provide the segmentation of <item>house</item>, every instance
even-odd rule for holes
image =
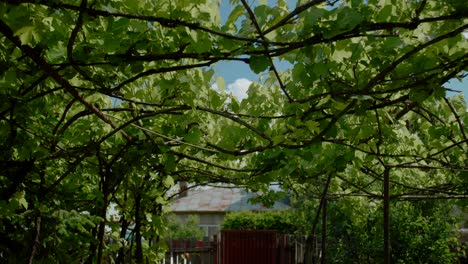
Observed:
[[[219,233],[225,214],[230,212],[241,211],[259,211],[282,210],[290,209],[289,201],[286,199],[276,201],[274,205],[269,208],[259,203],[254,204],[249,201],[250,199],[259,196],[256,193],[248,192],[242,188],[230,187],[210,187],[205,189],[181,191],[182,195],[175,199],[171,206],[172,211],[180,220],[185,221],[189,215],[197,215],[200,220],[200,227],[205,229],[205,236],[210,237],[215,234]]]

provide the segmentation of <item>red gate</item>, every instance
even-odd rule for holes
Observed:
[[[303,259],[306,237],[302,236],[287,235],[283,234],[279,235],[276,231],[266,230],[221,230],[221,242],[216,234],[213,238],[213,241],[201,241],[191,240],[169,241],[169,251],[161,264],[168,263],[217,264],[233,264],[244,263],[248,264],[252,263],[257,264],[297,264],[302,263]]]
[[[276,264],[277,256],[277,235],[276,231],[266,230],[222,230],[221,235],[221,264],[236,264],[240,263],[247,264]]]

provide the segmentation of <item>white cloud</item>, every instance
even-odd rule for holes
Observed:
[[[466,40],[467,38],[468,40],[468,31],[466,31],[462,33]]]
[[[249,80],[244,78],[240,78],[231,83],[227,86],[227,90],[234,96],[239,100],[241,100],[247,97],[247,91],[252,81]]]

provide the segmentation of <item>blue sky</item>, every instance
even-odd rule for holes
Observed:
[[[247,90],[249,83],[245,80],[254,81],[258,81],[258,75],[252,72],[247,64],[242,62],[221,62],[214,65],[215,73],[215,77],[219,76],[223,77],[225,81],[227,86],[235,96]],[[458,91],[460,92],[452,92],[448,91],[446,96],[450,97],[462,93],[468,106],[468,76],[461,80],[463,81],[456,80],[458,79],[453,79],[446,83],[444,86],[449,89]]]
[[[464,94],[465,100],[467,103],[468,105],[468,96],[467,98],[468,92],[468,76],[466,77],[460,81],[456,79],[453,79],[446,83],[445,87],[450,88],[450,89],[459,91]],[[450,97],[459,93],[449,92],[446,95]]]
[[[235,96],[242,97],[245,93],[248,87],[252,81],[257,81],[259,77],[258,75],[251,71],[249,65],[243,62],[233,61],[224,61],[218,63],[213,67],[215,71],[215,77],[220,76],[224,78],[227,87]],[[443,86],[453,90],[459,91],[464,94],[465,99],[468,105],[468,75],[461,82],[456,79],[452,79]],[[232,9],[229,3],[229,0],[221,0],[220,11],[221,18],[224,24]],[[288,5],[290,2],[290,8],[293,9],[296,1],[288,1]],[[451,97],[459,93],[451,92],[447,92],[447,96]],[[259,1],[249,0],[248,2],[253,5],[257,5]],[[273,4],[277,1],[267,0],[268,4]],[[277,65],[281,69],[286,67],[283,65]]]

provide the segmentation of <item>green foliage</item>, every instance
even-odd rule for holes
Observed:
[[[185,220],[182,220],[175,215],[174,214],[167,216],[166,221],[167,231],[164,238],[176,240],[185,239],[191,239],[195,238],[201,240],[205,234],[204,230],[199,227],[200,221],[198,215],[188,215]]]
[[[268,57],[264,56],[252,56],[250,59],[249,65],[253,72],[258,73],[262,72],[267,69],[270,65],[270,61]]]
[[[458,232],[460,216],[455,214],[453,203],[445,203],[429,201],[420,201],[418,202],[403,202],[396,205],[392,214],[392,243],[392,247],[394,258],[399,263],[455,263],[465,249],[461,249]]]
[[[455,263],[463,254],[457,231],[460,223],[460,215],[455,212],[454,202],[448,203],[444,201],[396,201],[391,204],[391,227],[390,232],[391,236],[392,258],[393,263]],[[365,199],[348,197],[348,198],[328,202],[327,212],[327,260],[333,263],[383,263],[383,255],[381,249],[383,245],[383,224],[382,203]],[[306,214],[310,212],[316,212],[317,203],[310,201],[306,203],[300,203],[298,210],[307,213],[299,213],[297,219],[300,224],[300,232],[306,232],[312,224],[314,213]],[[321,224],[318,225],[317,234],[321,234]]]
[[[452,78],[462,78],[466,72],[468,43],[462,33],[467,29],[466,7],[457,0],[425,1],[356,0],[340,1],[300,1],[293,11],[286,1],[262,1],[251,6],[244,1],[232,1],[227,17],[220,18],[219,2],[210,0],[175,1],[124,0],[116,1],[0,1],[0,227],[1,243],[0,262],[41,262],[126,262],[143,263],[146,257],[156,262],[166,248],[148,241],[160,241],[166,229],[164,219],[171,196],[169,191],[177,181],[186,181],[195,184],[230,183],[264,193],[270,203],[277,195],[266,191],[271,182],[278,182],[287,190],[298,191],[316,199],[325,193],[333,199],[353,195],[381,197],[383,171],[391,170],[392,198],[419,195],[449,196],[466,193],[468,164],[466,103],[462,96],[446,99],[443,85]],[[247,99],[239,100],[225,91],[226,83],[214,70],[216,62],[243,62],[260,77],[249,86]],[[118,224],[106,219],[110,204],[115,204],[120,218]],[[347,215],[358,216],[360,206],[348,206]],[[105,244],[109,237],[119,242],[112,245]],[[263,225],[275,226],[270,218]],[[287,61],[284,67],[278,67],[281,60]]]
[[[290,234],[295,233],[298,227],[296,225],[294,212],[287,210],[285,211],[273,211],[253,212],[249,211],[241,212],[234,212],[226,214],[222,227],[223,229],[242,230],[276,230],[281,233]]]

